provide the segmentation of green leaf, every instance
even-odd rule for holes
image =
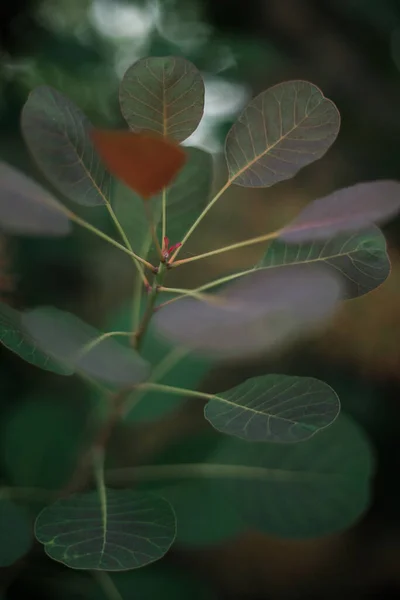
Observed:
[[[69,402],[65,402],[66,398],[33,396],[25,399],[22,405],[18,404],[7,418],[3,419],[0,438],[1,458],[8,479],[16,486],[30,488],[57,489],[66,484],[72,474],[81,451],[88,443],[87,414]]]
[[[361,296],[373,290],[383,283],[390,274],[390,262],[386,250],[386,240],[381,231],[376,227],[356,233],[347,233],[330,238],[323,242],[315,241],[310,243],[288,244],[280,240],[274,240],[268,248],[264,256],[255,268],[268,268],[291,264],[310,263],[321,263],[341,274],[346,285],[346,298],[353,298]]]
[[[24,106],[21,117],[22,131],[27,145],[35,161],[48,180],[65,196],[81,205],[92,206],[105,204],[110,198],[111,177],[106,170],[96,152],[88,134],[92,125],[78,107],[66,97],[52,87],[43,85],[38,87],[31,92]]]
[[[184,298],[166,306],[157,311],[152,320],[152,325],[159,334],[171,342],[188,347],[209,358],[234,359],[241,357],[251,357],[281,347],[316,326],[333,313],[342,294],[342,286],[337,276],[318,265],[310,265],[302,264],[255,271],[236,282],[225,287],[222,292],[212,297],[219,302],[211,302],[190,298]]]
[[[207,204],[212,184],[213,168],[212,155],[197,148],[188,147],[186,150],[187,154],[187,162],[172,184],[166,191],[167,222],[166,229],[167,235],[170,239],[172,244],[180,241]],[[134,250],[142,256],[147,255],[152,244],[148,223],[141,198],[118,181],[115,186],[114,203],[116,214],[125,231]],[[161,240],[162,202],[162,195],[160,194],[149,199],[154,221]]]
[[[327,196],[314,201],[307,205],[293,221],[283,229],[279,237],[288,244],[328,239],[339,233],[350,231],[357,231],[369,227],[375,223],[383,223],[397,215],[400,209],[400,182],[387,180],[360,183],[355,185],[335,191]]]
[[[96,491],[75,495],[59,500],[40,513],[35,524],[35,534],[39,542],[44,544],[46,553],[53,559],[62,563],[71,568],[113,571],[121,571],[142,567],[159,559],[168,551],[174,540],[176,531],[175,515],[169,503],[161,497],[137,493],[130,490],[115,490],[107,489],[104,498]]]
[[[301,444],[276,445],[270,444],[256,445],[229,438],[235,443],[228,444],[215,454],[212,464],[226,479],[225,496],[234,500],[237,507],[248,527],[272,535],[290,538],[301,538],[318,537],[340,531],[354,524],[368,508],[370,500],[370,488],[374,465],[372,449],[362,430],[347,417],[340,415],[334,424]],[[226,472],[216,465],[230,465]]]
[[[262,92],[247,105],[229,132],[225,144],[225,153],[228,166],[230,182],[247,187],[265,187],[290,178],[305,166],[322,157],[337,137],[340,126],[340,115],[335,105],[314,85],[305,81],[287,81]]]
[[[204,411],[205,417],[218,431],[254,442],[298,442],[308,439],[321,429],[333,423],[340,411],[339,399],[333,389],[325,383],[313,378],[282,375],[265,375],[251,378],[229,390],[215,395],[207,404]]]
[[[25,327],[22,321],[23,317],[21,313],[5,304],[0,303],[0,340],[3,345],[27,362],[32,364],[37,367],[62,375],[71,375],[73,371],[72,367],[65,364],[61,364],[57,361],[48,353],[41,349],[34,338]]]
[[[7,499],[1,497],[0,502],[0,567],[6,567],[11,565],[27,553],[32,545],[33,540],[32,529],[29,518],[25,511],[20,507]]]
[[[38,347],[49,355],[56,361],[66,366],[73,371],[87,375],[105,383],[116,385],[129,385],[139,383],[146,379],[149,375],[150,367],[135,350],[122,345],[111,337],[103,338],[99,343],[93,344],[101,335],[95,328],[82,321],[72,314],[61,311],[51,307],[42,307],[25,312],[22,317],[22,323],[24,328],[35,341]]]
[[[120,104],[122,113],[130,128],[136,131],[145,130],[157,133],[180,142],[186,139],[194,132],[201,120],[204,108],[204,85],[201,75],[194,65],[182,58],[176,57],[151,57],[142,59],[135,63],[126,71],[120,86]]]
[[[39,235],[58,236],[64,236],[72,230],[68,217],[64,214],[61,206],[45,189],[16,169],[4,162],[0,162],[0,226],[3,231],[13,234],[35,236]]]
[[[203,461],[190,453],[171,464],[137,466],[132,472],[133,481],[149,486],[171,502],[177,515],[178,543],[193,545],[212,542],[212,530],[221,531],[227,524],[226,538],[247,528],[283,538],[315,538],[339,532],[355,524],[369,507],[372,476],[375,468],[373,450],[362,429],[342,413],[332,425],[300,444],[255,444],[228,436],[221,437],[221,443]],[[107,480],[119,482],[128,480],[123,468],[106,474]],[[216,543],[225,537],[216,535]]]

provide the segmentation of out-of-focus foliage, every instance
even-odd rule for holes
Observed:
[[[328,193],[340,183],[350,184],[366,175],[382,177],[398,176],[396,121],[386,105],[398,105],[395,88],[400,66],[400,17],[396,1],[338,0],[334,3],[288,2],[295,10],[286,10],[284,1],[269,2],[264,10],[284,9],[276,17],[262,20],[261,3],[247,3],[225,10],[225,22],[236,13],[243,24],[253,19],[262,35],[222,33],[206,22],[201,1],[183,0],[152,2],[141,0],[126,2],[86,0],[38,0],[34,18],[35,27],[24,30],[28,50],[17,55],[2,54],[0,69],[0,118],[5,134],[0,142],[0,155],[14,164],[27,164],[15,135],[20,107],[31,89],[39,84],[50,84],[73,99],[98,126],[123,126],[115,98],[122,73],[135,59],[145,55],[180,54],[194,62],[204,72],[206,83],[206,120],[188,143],[196,143],[208,149],[219,149],[232,121],[254,89],[267,87],[288,72],[296,77],[308,76],[329,93],[323,82],[328,81],[344,117],[342,142],[322,166],[271,195],[268,207],[264,195],[246,194],[248,213],[242,215],[242,190],[236,190],[238,202],[228,199],[233,236],[235,224],[241,238],[285,215],[293,216],[301,204],[321,193]],[[397,325],[398,299],[397,252],[391,251],[392,277],[380,289],[353,303],[347,303],[320,344],[320,361],[335,359],[329,382],[338,391],[345,411],[349,411],[377,438],[391,445],[387,417],[388,399],[378,386],[372,386],[369,378],[376,374],[392,380],[398,378]],[[18,241],[14,272],[19,281],[14,301],[26,305],[61,300],[69,310],[78,304],[87,315],[101,307],[102,296],[93,290],[90,305],[81,286],[84,275],[95,279],[90,270],[93,266],[99,274],[113,273],[112,302],[121,300],[119,279],[124,279],[124,271],[113,271],[113,262],[106,260],[98,245],[78,235],[73,240],[57,241]],[[114,580],[122,595],[131,593],[133,583],[137,593],[178,597],[202,595],[199,585],[179,572],[170,592],[171,567],[155,566]],[[200,504],[200,525],[195,533],[203,543],[225,540],[242,531],[223,502],[214,520]],[[21,386],[41,385],[41,379],[31,370],[17,367],[15,359],[6,357],[2,366],[4,405],[22,402],[16,391]],[[180,407],[184,399],[149,392],[133,411],[133,420],[151,420],[167,413],[175,400]],[[259,578],[250,576],[246,590],[267,580],[274,568],[261,551],[257,557],[253,551],[251,563],[259,566]],[[313,585],[323,571],[323,586],[335,571],[333,586],[344,576],[334,554],[325,568],[311,566]],[[287,576],[283,559],[277,570],[281,586],[294,585],[304,567],[300,545],[292,578]],[[367,40],[371,55],[356,53],[365,26],[379,31],[384,43],[380,45]],[[228,570],[234,592],[236,579],[253,571],[245,566],[246,558],[241,554],[238,561],[229,561]],[[204,231],[207,244],[214,234],[230,237],[218,216]],[[191,510],[182,516],[178,540],[190,536],[193,520]],[[348,547],[343,544],[343,572],[354,578]],[[347,15],[353,27],[335,29],[333,14]],[[149,361],[162,350],[148,337],[145,347]],[[187,360],[181,374],[183,385],[191,387],[191,362]],[[365,378],[361,384],[353,370],[342,378],[342,369],[355,365],[360,367]],[[50,445],[57,457],[69,435],[68,419],[59,446]],[[307,29],[307,19],[320,9],[325,18],[314,22],[314,28]],[[387,478],[380,461],[381,484],[387,508]],[[361,83],[354,66],[364,64],[365,79]],[[19,467],[25,476],[30,474],[22,452]],[[180,368],[172,370],[165,382],[174,384]],[[87,589],[78,581],[75,589],[86,598]],[[320,367],[307,363],[308,374],[315,375]],[[213,560],[218,573],[218,558],[224,551],[220,545]],[[393,488],[389,502],[395,506],[399,501]],[[233,256],[222,255],[229,271]],[[96,214],[97,225],[104,224],[104,215]],[[392,447],[388,453],[392,461],[397,456]],[[396,240],[396,223],[389,229]],[[217,9],[227,3],[211,1]],[[297,355],[296,364],[308,358]],[[372,62],[381,75],[377,80]],[[245,254],[238,259],[246,266]],[[362,573],[367,582],[369,568]],[[346,91],[356,89],[358,97]],[[394,412],[393,428],[399,415]],[[361,121],[369,109],[369,119]],[[135,439],[135,428],[128,434]],[[192,380],[198,380],[197,368]],[[51,379],[50,389],[57,384]],[[391,80],[393,87],[384,84]]]

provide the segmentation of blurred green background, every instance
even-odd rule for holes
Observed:
[[[225,176],[224,161],[219,157],[227,131],[248,99],[279,81],[294,78],[310,80],[338,105],[343,123],[337,142],[324,158],[304,170],[294,179],[267,190],[231,189],[208,216],[188,246],[190,252],[203,251],[277,228],[311,199],[362,180],[400,177],[400,2],[394,0],[138,0],[3,0],[0,10],[0,158],[41,180],[21,140],[19,115],[30,89],[42,83],[50,84],[74,100],[96,125],[107,127],[124,126],[118,105],[118,84],[126,68],[144,55],[180,55],[192,61],[202,72],[206,85],[205,119],[188,142],[216,154],[216,186]],[[392,278],[377,291],[346,306],[325,334],[275,359],[234,369],[215,370],[205,379],[205,390],[233,384],[267,370],[316,376],[330,383],[341,397],[343,409],[367,431],[376,449],[378,463],[373,506],[362,522],[349,532],[316,542],[282,542],[249,532],[194,549],[176,550],[160,565],[145,570],[137,581],[137,598],[228,598],[345,598],[398,597],[400,590],[399,450],[400,414],[400,219],[385,228],[392,264]],[[85,424],[95,396],[81,383],[39,371],[2,348],[0,352],[0,443],[12,449],[12,468],[3,457],[0,467],[4,479],[15,485],[56,487],[69,477],[73,457],[90,431]],[[47,303],[72,312],[100,327],[118,320],[131,295],[132,277],[130,260],[88,233],[75,229],[75,235],[62,240],[0,239],[0,293],[5,301],[18,308]],[[112,442],[112,458],[120,465],[130,465],[133,455],[139,462],[160,453],[183,434],[200,429],[201,410],[192,406],[158,422],[124,426]],[[43,557],[39,548],[16,568],[4,569],[3,585],[8,587],[7,597],[58,597],[55,585],[66,572]],[[170,285],[189,287],[236,268],[251,265],[263,252],[256,247],[202,261],[199,269],[184,267],[172,275]],[[66,598],[101,596],[86,588],[87,579],[73,576],[62,588]],[[113,229],[102,208],[79,213],[112,235]],[[230,511],[220,529],[230,532]]]

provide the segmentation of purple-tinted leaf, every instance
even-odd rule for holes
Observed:
[[[351,231],[358,231],[375,223],[383,223],[396,215],[400,209],[400,182],[386,180],[371,182],[365,182],[341,189],[325,197],[312,202],[281,232],[280,239],[288,243],[296,243],[327,239],[342,232]]]
[[[62,211],[61,205],[43,188],[30,178],[6,163],[0,161],[0,228],[7,233],[32,236],[40,235],[53,236],[63,236],[69,233],[71,228],[69,219]]]
[[[250,441],[275,442],[297,442],[306,440],[335,420],[340,410],[340,402],[334,390],[327,384],[314,378],[300,377],[293,377],[285,375],[266,375],[251,378],[229,390],[217,394],[209,400],[204,410],[205,417],[218,431]]]
[[[132,130],[137,131],[145,130],[166,136],[176,141],[181,142],[190,136],[198,126],[203,114],[204,104],[204,85],[201,75],[195,66],[182,57],[150,57],[144,58],[133,64],[124,75],[120,88],[120,102],[122,114]]]
[[[53,372],[62,375],[71,375],[74,371],[69,365],[61,364],[48,353],[41,350],[36,341],[25,328],[22,322],[22,314],[6,304],[0,302],[0,343],[26,361],[39,368]]]
[[[218,303],[205,302],[192,298],[179,300],[159,310],[153,318],[154,325],[160,334],[175,343],[184,345],[210,357],[229,359],[251,356],[270,350],[290,341],[311,327],[318,324],[332,313],[343,292],[342,284],[336,275],[317,265],[298,265],[259,270],[241,278],[239,282],[229,285],[217,297]]]
[[[140,383],[148,377],[150,369],[149,363],[143,360],[136,351],[121,344],[111,337],[104,338],[98,343],[91,345],[102,335],[96,329],[73,315],[50,307],[42,307],[25,312],[22,317],[22,324],[25,330],[35,342],[37,347],[60,363],[66,365],[80,373],[112,385],[128,385]]]
[[[79,108],[69,99],[53,88],[44,85],[38,87],[31,92],[24,106],[21,117],[21,126],[25,140],[34,160],[47,178],[59,191],[71,200],[85,206],[94,206],[104,204],[109,201],[111,184],[111,178],[99,157],[88,134],[91,124]]]
[[[337,137],[340,126],[340,115],[335,105],[322,94],[321,90],[309,82],[293,80],[281,83],[260,94],[249,103],[230,130],[226,139],[225,152],[231,183],[247,187],[267,187],[292,177],[303,167],[322,157]]]
[[[346,232],[342,234],[330,237],[322,241],[290,243],[277,239],[270,244],[264,256],[255,268],[271,268],[283,265],[307,263],[318,263],[334,270],[343,277],[346,289],[345,295],[346,299],[358,297],[371,291],[381,285],[390,274],[390,262],[386,250],[386,241],[384,236],[378,228],[374,226],[359,232]]]

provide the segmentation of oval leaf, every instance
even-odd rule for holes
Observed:
[[[191,298],[185,298],[168,305],[157,311],[152,321],[160,334],[174,342],[187,346],[210,357],[232,359],[240,357],[249,357],[280,346],[296,337],[331,314],[342,295],[342,287],[337,277],[318,265],[296,265],[267,270],[259,270],[241,278],[239,282],[226,286],[222,293],[214,296],[217,303],[205,302]]]
[[[376,288],[386,280],[390,273],[390,262],[386,250],[386,239],[377,226],[357,233],[346,233],[330,238],[323,242],[319,241],[308,243],[288,244],[278,239],[273,241],[256,268],[269,268],[292,264],[310,263],[318,263],[333,269],[342,275],[345,286],[345,299],[362,296]]]
[[[42,351],[36,341],[25,328],[22,322],[22,314],[14,309],[5,304],[0,303],[0,340],[3,345],[27,362],[32,364],[37,367],[62,375],[70,375],[74,372],[71,367],[53,360],[51,355]]]
[[[248,527],[269,535],[274,535],[284,538],[314,538],[338,532],[354,524],[368,507],[370,499],[370,489],[374,466],[373,451],[362,430],[348,418],[340,415],[334,424],[301,444],[286,445],[268,444],[257,445],[230,438],[234,444],[229,444],[213,457],[212,464],[225,465],[225,470],[221,467],[221,475],[227,480],[223,490],[226,498],[234,499],[237,508]]]
[[[70,221],[63,211],[63,207],[43,188],[22,173],[6,163],[0,161],[0,228],[7,233],[28,235],[33,236],[39,235],[62,236],[68,234],[71,229]]]
[[[182,167],[186,160],[186,153],[181,147],[170,140],[153,134],[145,133],[135,133],[127,131],[105,131],[93,129],[90,134],[100,155],[112,173],[129,187],[146,199],[156,194],[169,185]]]
[[[308,82],[295,80],[279,84],[260,94],[249,103],[229,132],[225,144],[225,153],[229,171],[229,178],[235,184],[247,187],[265,187],[293,177],[300,169],[322,157],[335,140],[340,129],[340,115],[334,103],[326,98],[316,86]]]
[[[180,142],[189,137],[195,130],[199,124],[203,114],[204,106],[204,85],[201,75],[194,65],[181,57],[151,57],[142,59],[135,63],[126,71],[120,86],[120,104],[122,113],[131,129],[138,131],[147,130],[170,138]]]
[[[28,552],[33,542],[33,536],[31,524],[28,516],[22,508],[5,498],[0,500],[0,567],[7,567],[14,563]]]
[[[127,385],[139,383],[148,377],[150,370],[149,364],[141,358],[135,350],[124,346],[111,337],[103,338],[99,343],[91,344],[100,337],[101,333],[91,326],[85,323],[73,315],[50,307],[43,307],[25,312],[22,316],[22,323],[24,328],[35,341],[38,347],[52,357],[56,361],[79,373],[85,374],[98,380],[114,385]],[[83,351],[86,346],[88,351]]]
[[[217,449],[203,461],[201,457],[182,455],[182,459],[170,464],[140,467],[110,471],[107,478],[110,482],[126,481],[129,474],[146,489],[151,488],[173,502],[177,501],[178,541],[181,534],[180,522],[181,510],[185,521],[187,538],[182,543],[200,543],[199,521],[209,532],[209,520],[213,522],[216,529],[223,529],[225,520],[233,523],[236,512],[237,531],[249,529],[282,538],[315,538],[339,532],[351,526],[359,519],[369,506],[374,463],[373,449],[361,428],[342,413],[331,426],[299,444],[253,444],[231,436],[223,436]],[[192,508],[191,516],[185,508],[186,501]],[[211,531],[208,542],[213,543]],[[231,534],[226,532],[225,539]]]
[[[21,117],[22,132],[28,147],[34,159],[48,180],[63,194],[71,200],[83,205],[90,206],[105,204],[109,199],[110,193],[111,179],[100,160],[89,137],[88,132],[91,127],[90,122],[77,106],[66,97],[56,90],[48,86],[40,86],[31,92],[24,106]]]
[[[103,497],[96,491],[75,495],[59,500],[40,513],[35,524],[35,534],[38,541],[44,544],[46,553],[53,559],[62,563],[71,568],[110,571],[122,571],[142,567],[163,557],[173,543],[176,532],[175,516],[169,502],[157,496],[137,493],[130,490],[116,490],[108,489]]]
[[[339,414],[340,408],[339,398],[332,388],[325,383],[314,378],[300,377],[293,377],[285,375],[266,375],[249,379],[229,390],[215,395],[207,404],[204,410],[205,417],[214,428],[226,434],[236,436],[249,441],[276,442],[298,442],[308,439],[321,429],[331,424]]]
[[[294,220],[281,231],[280,239],[288,243],[297,243],[318,240],[323,240],[342,232],[360,230],[370,226],[375,223],[383,223],[396,215],[400,209],[400,182],[384,180],[383,181],[365,182],[341,189],[323,198],[314,201],[307,205]]]

